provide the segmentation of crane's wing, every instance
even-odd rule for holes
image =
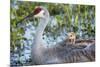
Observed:
[[[68,44],[67,44],[66,40],[63,41],[57,44],[57,46],[53,48],[53,53],[57,55],[56,56],[60,58],[63,62],[65,62],[69,63],[70,61],[70,63],[75,62],[82,62],[95,61],[95,40],[91,39],[87,40],[76,40],[76,43],[74,45]]]

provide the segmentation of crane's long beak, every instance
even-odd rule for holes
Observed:
[[[31,13],[19,21],[20,22],[24,21],[25,19],[29,19],[30,17],[34,17],[34,16],[33,12]]]
[[[31,13],[25,17],[23,18],[26,19],[27,19],[31,17],[35,17],[34,16],[33,12]]]

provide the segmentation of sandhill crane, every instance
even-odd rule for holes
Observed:
[[[95,46],[94,40],[92,41],[90,40],[88,41],[89,40],[85,41],[88,45],[88,42],[91,41],[89,44],[91,44],[87,47],[86,45],[81,45],[82,46],[78,45],[77,46],[73,45],[66,45],[67,42],[65,41],[63,41],[54,46],[49,48],[49,47],[44,46],[43,40],[42,37],[44,30],[45,29],[47,24],[48,24],[49,20],[50,17],[49,12],[45,7],[41,6],[37,6],[31,14],[24,18],[24,19],[26,18],[30,18],[28,17],[33,16],[35,18],[39,18],[40,23],[39,23],[37,28],[36,31],[34,42],[32,46],[31,54],[32,58],[32,64],[46,64],[61,63],[67,63],[78,62],[93,61],[95,60],[95,51],[94,47]],[[80,44],[83,42],[79,41],[77,41],[77,43],[80,42]]]

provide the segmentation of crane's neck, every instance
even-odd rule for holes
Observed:
[[[39,47],[41,45],[44,45],[42,44],[41,44],[43,39],[42,40],[43,33],[49,21],[49,17],[45,17],[47,18],[40,18],[40,22],[37,28],[35,36],[35,44],[33,44]]]

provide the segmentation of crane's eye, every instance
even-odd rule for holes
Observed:
[[[45,15],[45,12],[43,12],[43,15]]]

